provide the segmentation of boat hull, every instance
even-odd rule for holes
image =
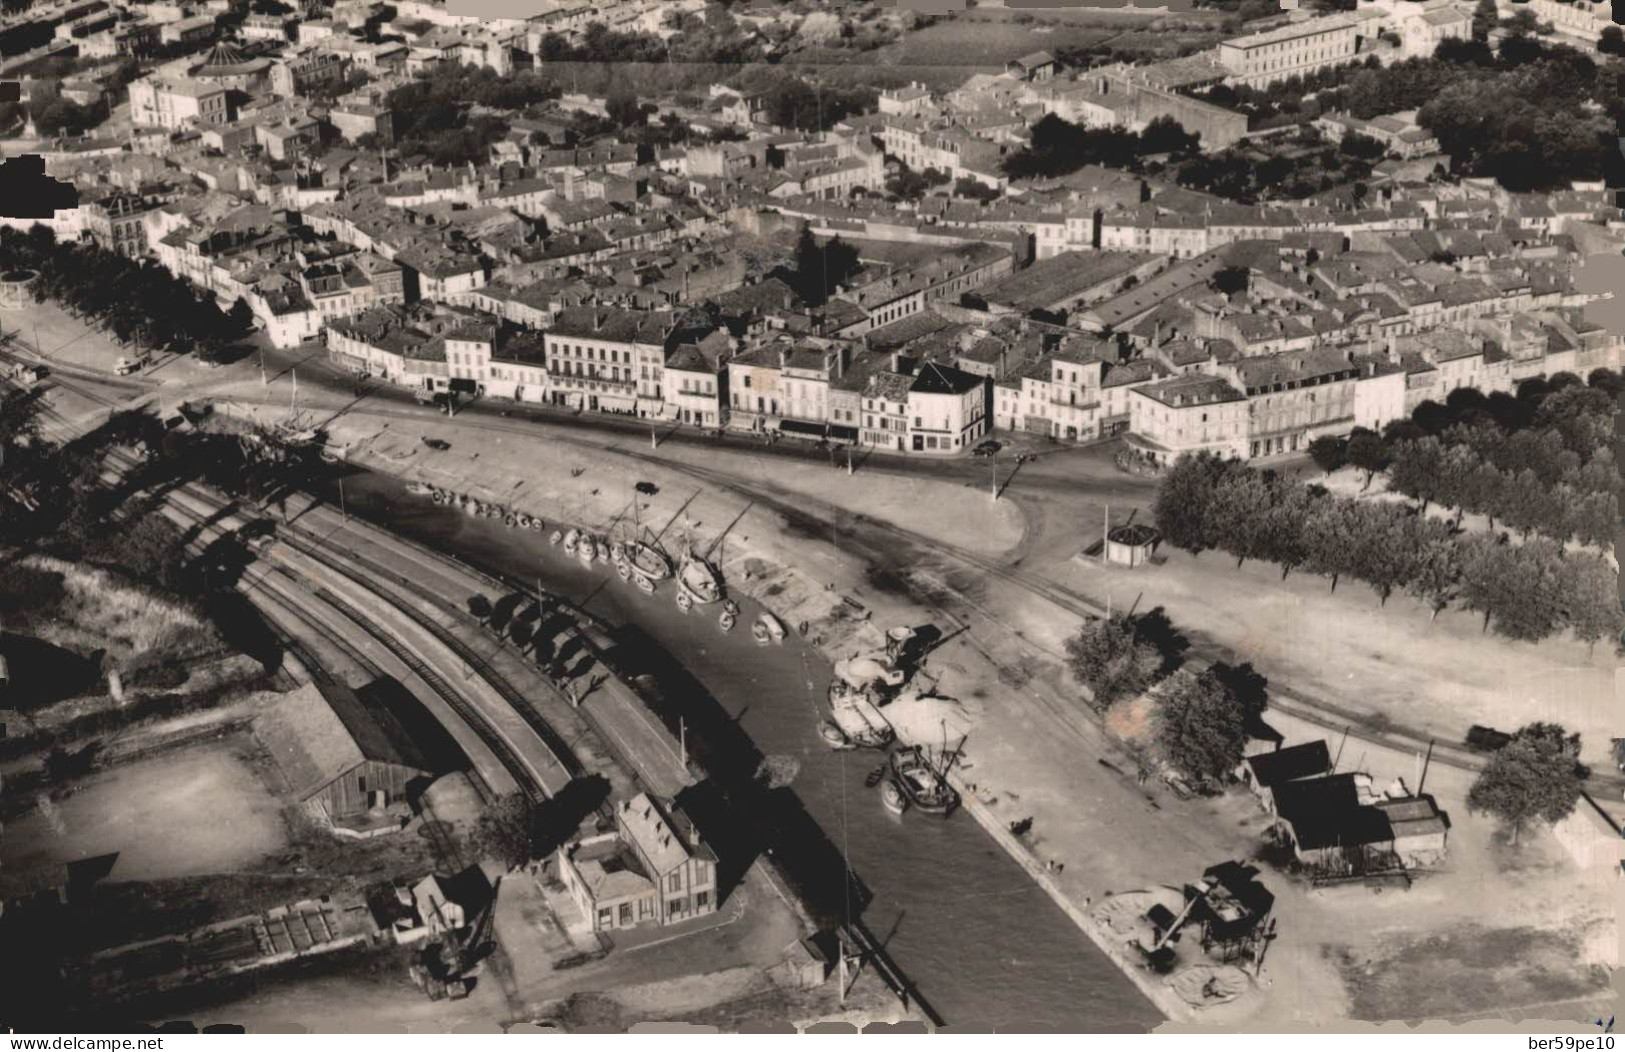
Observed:
[[[958,794],[926,761],[916,746],[893,752],[889,760],[893,781],[907,798],[910,805],[921,812],[945,817],[953,812],[960,803]]]

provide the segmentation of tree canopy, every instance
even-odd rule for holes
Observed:
[[[1077,680],[1090,689],[1095,709],[1104,710],[1116,702],[1140,694],[1152,684],[1163,664],[1161,652],[1154,642],[1144,637],[1133,620],[1123,616],[1087,621],[1065,645],[1068,667]]]
[[[1579,761],[1580,738],[1555,723],[1530,723],[1515,733],[1511,742],[1493,754],[1468,793],[1469,810],[1496,817],[1508,826],[1514,841],[1525,826],[1538,820],[1554,824],[1572,813],[1580,797],[1583,768]]]
[[[1171,767],[1193,778],[1208,782],[1223,782],[1243,759],[1250,712],[1237,695],[1236,688],[1251,689],[1247,676],[1228,675],[1210,668],[1198,675],[1179,679],[1159,701],[1155,722],[1155,737],[1163,757]]]

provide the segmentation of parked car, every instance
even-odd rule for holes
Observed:
[[[121,376],[128,375],[138,371],[144,363],[144,358],[136,358],[120,357],[115,364],[115,374]]]
[[[450,443],[440,439],[423,436],[421,440],[424,445],[429,448],[438,451],[444,451],[450,449]]]
[[[972,455],[976,457],[987,457],[995,455],[1003,446],[998,441],[989,439],[982,442],[973,448]]]
[[[1469,730],[1466,737],[1466,743],[1473,751],[1483,753],[1493,753],[1505,747],[1512,739],[1511,735],[1480,725],[1474,725]]]

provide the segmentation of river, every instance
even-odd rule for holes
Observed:
[[[588,570],[548,545],[543,534],[511,532],[495,520],[477,519],[406,494],[398,479],[364,472],[346,477],[344,494],[349,512],[386,525],[399,534],[514,580],[536,581],[619,628],[616,634],[634,665],[657,676],[666,704],[685,716],[691,753],[713,770],[719,748],[742,754],[790,757],[799,765],[788,791],[796,800],[784,813],[817,825],[796,830],[786,841],[820,841],[824,849],[778,860],[828,897],[847,901],[948,1026],[973,1029],[1143,1032],[1163,1020],[1157,1010],[973,819],[962,813],[943,819],[912,813],[899,818],[888,813],[864,779],[883,759],[876,751],[832,752],[816,734],[820,702],[833,674],[825,657],[793,633],[780,645],[758,646],[747,631],[760,607],[741,599],[740,627],[728,635],[718,630],[715,607],[684,614],[675,606],[671,585],[648,597],[623,582],[604,563]]]

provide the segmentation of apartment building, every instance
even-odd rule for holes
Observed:
[[[1219,64],[1228,72],[1230,81],[1252,87],[1263,87],[1294,76],[1301,76],[1333,66],[1355,61],[1359,48],[1359,22],[1348,15],[1336,14],[1295,23],[1221,42],[1218,49]]]
[[[167,78],[150,76],[131,82],[128,86],[131,120],[134,125],[160,127],[173,131],[186,127],[194,123],[202,125],[223,125],[230,121],[226,89],[220,85],[187,78]]]
[[[312,89],[343,82],[348,61],[340,55],[324,49],[313,48],[305,51],[275,60],[270,70],[271,90],[286,98],[297,98]]]
[[[145,220],[154,205],[137,196],[122,192],[116,192],[98,200],[86,202],[82,208],[85,233],[102,249],[134,258],[144,256],[147,251],[147,229]]]
[[[1246,456],[1248,433],[1248,399],[1225,379],[1201,374],[1189,374],[1135,387],[1130,395],[1130,444],[1158,463],[1166,465],[1186,453],[1209,452],[1224,458]]]
[[[985,377],[935,362],[925,362],[919,368],[908,391],[909,451],[949,454],[968,450],[992,429],[987,413],[988,381]]]
[[[659,417],[663,415],[663,372],[674,322],[669,312],[643,312],[601,307],[587,307],[562,310],[544,337],[550,403],[591,410]]]
[[[455,337],[468,344],[488,332],[489,320],[477,313],[441,305],[419,304],[408,306],[390,304],[376,306],[347,317],[334,319],[326,325],[325,337],[330,359],[335,366],[353,372],[366,373],[388,382],[429,392],[443,392],[450,389],[451,370],[447,352],[447,337]],[[469,354],[472,349],[466,347],[458,353]]]
[[[595,932],[671,924],[716,912],[719,905],[716,856],[702,841],[692,822],[676,806],[661,804],[642,793],[615,806],[616,831],[574,840],[560,847],[556,856],[557,874]]]

